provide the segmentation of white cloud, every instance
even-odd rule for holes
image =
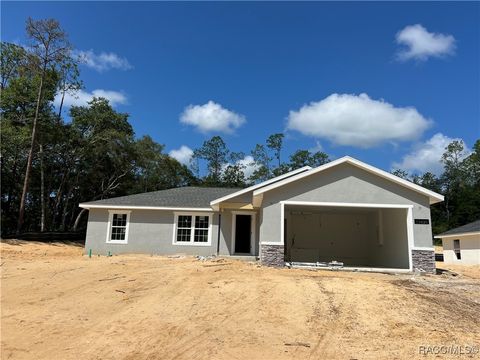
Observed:
[[[324,150],[322,145],[317,139],[315,146],[309,149],[310,152],[314,153],[318,152],[322,152]]]
[[[403,60],[415,59],[418,60],[426,60],[430,57],[440,57],[453,54],[455,51],[455,38],[451,35],[446,35],[439,33],[433,33],[429,32],[421,24],[407,26],[396,34],[396,42],[400,45],[406,46],[397,53],[398,59]]]
[[[244,166],[243,171],[246,179],[247,179],[253,175],[253,172],[259,168],[259,166],[254,160],[252,156],[248,155],[243,159],[237,161],[237,164]]]
[[[396,107],[382,100],[373,100],[366,94],[355,95],[351,94],[333,94],[322,100],[305,105],[297,111],[290,111],[287,119],[288,123],[287,128],[291,130],[295,130],[305,135],[330,140],[333,144],[351,146],[363,148],[370,148],[386,142],[409,141],[417,139],[431,125],[431,121],[425,118],[414,107]]]
[[[190,165],[192,158],[193,154],[193,150],[187,146],[186,145],[182,145],[179,149],[174,149],[169,152],[169,156],[175,159],[181,163],[185,165]]]
[[[245,179],[246,179],[250,178],[253,174],[254,171],[258,169],[261,166],[255,162],[252,156],[248,155],[247,154],[244,158],[239,160],[235,162],[236,165],[240,165],[241,169],[245,175]],[[222,171],[226,171],[225,170],[227,167],[232,165],[232,163],[227,163],[222,166]]]
[[[421,172],[423,173],[428,171],[438,175],[442,173],[443,167],[441,159],[446,147],[454,140],[462,140],[458,138],[451,138],[440,133],[437,133],[428,140],[415,146],[413,151],[403,157],[402,161],[393,163],[392,168],[397,168],[411,172]],[[470,154],[470,149],[466,148],[465,155]]]
[[[195,126],[200,131],[204,133],[213,132],[220,132],[229,134],[234,132],[238,128],[246,121],[244,116],[224,108],[220,104],[210,101],[203,105],[189,105],[180,116],[181,123]]]
[[[103,72],[111,69],[124,70],[128,70],[132,68],[131,64],[129,63],[127,59],[116,54],[112,52],[102,52],[97,54],[92,50],[83,51],[81,50],[77,50],[73,52],[80,60],[83,64],[99,72]]]
[[[86,106],[88,102],[92,100],[93,97],[101,97],[105,98],[109,101],[112,106],[114,106],[127,103],[127,97],[123,93],[115,91],[109,90],[100,89],[96,89],[91,92],[81,90],[73,94],[66,93],[64,98],[63,107],[67,108],[71,106]],[[54,104],[57,108],[60,104],[61,100],[61,94],[57,94],[54,100]]]

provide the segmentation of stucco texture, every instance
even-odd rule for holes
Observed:
[[[447,264],[457,264],[476,265],[480,265],[480,235],[461,235],[442,239],[443,246],[444,262]],[[454,251],[454,247],[453,240],[460,240],[460,247],[461,259],[457,259],[457,257]]]
[[[412,205],[413,218],[428,219],[429,225],[414,225],[414,247],[432,247],[432,240],[429,198],[419,193],[372,174],[349,164],[342,164],[309,176],[265,193],[263,197],[260,236],[261,242],[273,243],[277,242],[282,243],[281,232],[281,206],[280,201],[333,202],[406,205]]]
[[[130,214],[130,219],[127,244],[112,244],[106,242],[107,238],[109,212],[105,209],[90,209],[86,239],[85,252],[87,252],[91,249],[93,254],[103,254],[135,253],[158,254],[173,254],[182,253],[196,255],[208,255],[215,254],[217,249],[218,219],[218,214],[212,213],[211,242],[211,246],[179,245],[172,244],[173,236],[174,212],[161,210],[132,210]]]

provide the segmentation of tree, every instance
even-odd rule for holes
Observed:
[[[27,63],[27,54],[23,47],[11,43],[1,42],[0,45],[0,81],[1,79],[0,88],[2,91],[6,88],[10,80],[19,77],[21,69],[25,67]]]
[[[129,192],[133,193],[153,191],[194,184],[195,180],[193,175],[187,167],[181,164],[176,160],[163,153],[164,146],[155,142],[150,136],[145,136],[135,141],[135,170],[134,168],[135,177]]]
[[[409,180],[410,175],[409,174],[407,171],[400,169],[394,169],[391,173],[396,176],[406,180]]]
[[[447,146],[441,160],[444,166],[444,172],[442,176],[442,182],[445,196],[444,205],[446,213],[446,220],[448,225],[456,225],[456,221],[452,221],[451,217],[452,207],[455,207],[456,200],[464,179],[464,175],[462,159],[465,155],[463,142],[455,140],[448,145]]]
[[[31,138],[31,143],[26,166],[24,182],[21,199],[18,219],[17,232],[20,232],[24,221],[25,203],[31,174],[34,151],[36,143],[38,122],[44,87],[44,82],[47,75],[47,71],[53,69],[66,60],[70,55],[71,47],[67,39],[66,33],[62,30],[58,21],[51,19],[34,21],[33,19],[29,18],[26,25],[27,34],[31,42],[31,62],[32,66],[38,67],[40,81],[38,89],[35,112],[33,120]]]
[[[257,167],[254,171],[251,177],[252,181],[263,181],[268,180],[271,176],[270,163],[271,159],[264,145],[256,144],[254,150],[252,150],[251,154]]]
[[[472,148],[472,153],[464,160],[464,164],[466,175],[466,180],[470,185],[475,186],[480,186],[480,140],[477,140]]]
[[[223,169],[227,163],[229,152],[225,143],[220,136],[215,136],[204,142],[201,148],[194,150],[194,158],[206,160],[207,164],[208,174],[203,181],[209,186],[222,186],[222,173]]]
[[[71,58],[66,58],[60,66],[60,74],[59,91],[61,95],[59,107],[58,112],[58,119],[60,122],[65,96],[68,94],[74,96],[83,86],[83,82],[79,79],[80,73],[79,74],[78,64]]]
[[[328,155],[323,152],[318,152],[312,153],[307,150],[298,150],[290,156],[289,171],[297,169],[305,166],[316,167],[323,165],[330,161]]]
[[[230,152],[229,159],[229,163],[224,167],[222,175],[222,186],[229,187],[246,187],[248,182],[245,175],[246,165],[242,160],[245,159],[245,154],[242,152]]]
[[[281,165],[281,151],[283,146],[283,142],[284,134],[280,133],[275,133],[277,134],[273,134],[268,137],[266,143],[267,143],[267,147],[273,151],[274,153],[274,157],[277,159],[279,168]]]
[[[128,114],[119,113],[114,110],[106,99],[100,98],[95,98],[86,106],[72,107],[70,111],[72,122],[73,135],[76,139],[74,143],[80,149],[76,154],[77,165],[74,170],[72,188],[67,193],[67,201],[82,201],[102,199],[108,196],[125,193],[133,175],[135,153],[134,144],[134,132],[128,120]],[[86,212],[82,209],[74,222],[77,226],[81,216]],[[62,220],[63,228],[66,224],[66,213]],[[77,209],[73,209],[70,214],[72,218]],[[81,192],[75,193],[75,188],[80,188]]]

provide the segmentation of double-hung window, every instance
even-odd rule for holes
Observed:
[[[109,217],[107,237],[107,243],[113,243],[124,244],[128,243],[128,231],[130,216],[130,211],[116,211],[111,210],[109,213]]]
[[[175,215],[174,236],[173,243],[179,245],[194,245],[207,246],[211,244],[210,238],[211,224],[211,218],[210,214],[195,214],[177,213]]]

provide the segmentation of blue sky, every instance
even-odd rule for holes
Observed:
[[[128,113],[137,136],[147,134],[166,146],[166,152],[186,146],[193,150],[213,135],[221,135],[232,150],[249,153],[256,143],[263,143],[269,134],[282,132],[286,133],[284,159],[295,149],[322,149],[333,158],[350,155],[386,170],[398,165],[414,171],[439,170],[438,159],[450,139],[463,139],[469,148],[480,136],[480,3],[376,3],[299,3],[281,2],[247,3],[77,2],[2,2],[2,41],[25,42],[24,24],[27,17],[58,19],[78,52],[83,52],[89,63],[81,67],[85,90],[75,102],[84,101],[94,94],[107,96],[112,99],[117,110]]]

